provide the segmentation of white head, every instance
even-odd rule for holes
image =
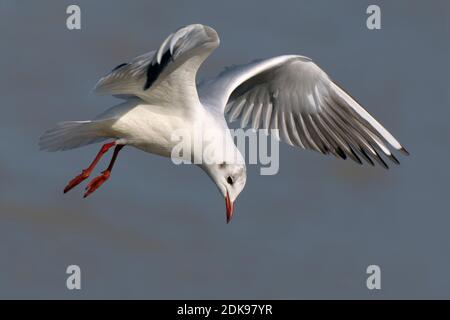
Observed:
[[[224,196],[226,205],[226,216],[227,224],[231,220],[233,213],[234,202],[245,186],[246,180],[246,168],[244,162],[230,163],[224,162],[217,164],[207,164],[201,166],[203,170],[207,173],[216,185],[223,196]]]

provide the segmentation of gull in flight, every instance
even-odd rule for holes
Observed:
[[[178,29],[164,40],[158,49],[137,57],[127,63],[120,64],[96,83],[95,92],[101,95],[113,95],[125,101],[109,109],[92,120],[63,122],[43,134],[39,142],[41,149],[49,151],[67,150],[98,142],[105,142],[91,164],[66,185],[64,194],[89,177],[102,156],[113,148],[112,158],[107,168],[87,185],[84,197],[89,196],[109,178],[118,154],[124,146],[132,146],[150,153],[170,157],[175,144],[172,133],[181,130],[188,132],[213,132],[221,143],[209,143],[209,148],[234,151],[234,157],[227,156],[228,152],[219,152],[216,161],[203,161],[206,154],[193,151],[192,158],[211,178],[225,199],[227,223],[232,218],[234,201],[243,189],[246,181],[246,168],[244,159],[236,147],[227,125],[226,115],[230,121],[240,119],[241,127],[270,130],[280,140],[292,145],[345,159],[349,158],[360,164],[364,161],[372,165],[376,162],[382,166],[388,168],[383,156],[398,164],[398,160],[391,151],[396,150],[408,154],[399,142],[357,102],[331,79],[324,71],[309,58],[298,55],[285,55],[254,61],[244,65],[230,67],[214,78],[197,85],[196,74],[203,61],[219,46],[219,36],[213,28],[198,23]]]

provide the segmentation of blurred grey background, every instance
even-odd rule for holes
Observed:
[[[0,134],[2,138],[0,157],[0,298],[193,298],[267,298],[271,299],[326,298],[450,298],[450,252],[449,159],[450,2],[446,1],[148,1],[31,1],[1,0],[0,5],[0,77],[1,103]],[[399,157],[402,164],[387,171],[281,145],[280,173],[274,176],[260,176],[258,166],[250,166],[246,188],[237,201],[234,221],[225,225],[224,201],[206,175],[194,166],[175,166],[168,160],[128,148],[121,153],[111,179],[92,197],[83,200],[81,186],[64,196],[62,190],[66,183],[88,165],[98,150],[98,145],[61,153],[46,153],[38,151],[37,142],[41,133],[60,120],[87,120],[120,101],[111,97],[97,97],[90,93],[96,81],[113,67],[135,56],[156,48],[167,35],[179,27],[190,23],[202,23],[214,27],[221,35],[221,46],[206,62],[199,75],[199,80],[219,72],[224,66],[281,54],[296,53],[311,57],[359,101],[397,137],[411,153],[410,157]],[[66,6],[77,3],[82,9],[82,31],[66,30]],[[366,8],[371,4],[381,5],[383,29],[373,32],[366,28]],[[82,291],[66,290],[66,266],[78,264],[82,271]],[[366,266],[378,264],[382,272],[382,290],[369,291],[366,287]]]

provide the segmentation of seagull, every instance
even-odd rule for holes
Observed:
[[[146,53],[116,67],[96,84],[94,92],[100,95],[112,95],[124,101],[89,121],[64,121],[44,133],[39,140],[40,149],[48,151],[62,151],[100,142],[104,143],[91,164],[66,185],[64,194],[89,177],[104,154],[113,148],[113,153],[108,167],[88,183],[84,197],[89,196],[109,178],[118,155],[124,146],[132,146],[146,152],[170,158],[176,142],[172,134],[178,130],[192,133],[196,131],[213,133],[220,138],[213,141],[202,139],[218,156],[212,161],[204,161],[205,154],[193,151],[192,159],[210,177],[225,199],[227,224],[231,220],[235,201],[246,184],[246,165],[243,157],[235,145],[226,121],[240,120],[240,126],[270,131],[278,139],[291,145],[344,159],[349,158],[360,164],[364,161],[373,166],[375,162],[387,169],[388,165],[382,156],[399,165],[392,151],[399,151],[408,156],[406,149],[373,117],[353,98],[333,81],[322,69],[309,58],[299,55],[283,55],[255,61],[242,65],[229,67],[215,77],[197,84],[196,75],[199,68],[206,59],[220,44],[218,33],[211,27],[199,24],[193,24],[181,28],[168,36],[156,50]],[[219,152],[219,150],[233,151],[237,156],[228,156],[229,152]]]

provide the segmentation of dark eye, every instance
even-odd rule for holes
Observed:
[[[230,175],[228,178],[227,176],[227,180],[228,184],[233,185],[233,180]]]

